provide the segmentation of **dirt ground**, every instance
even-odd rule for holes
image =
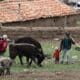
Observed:
[[[14,74],[14,73],[8,76],[9,75],[5,76],[2,76],[1,75],[0,80],[80,80],[80,71],[69,71],[63,72],[65,71],[59,72],[49,72],[43,71],[45,72],[24,72],[20,73],[16,74],[18,73]]]

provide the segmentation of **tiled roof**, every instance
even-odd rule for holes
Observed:
[[[1,2],[0,5],[0,22],[4,22],[2,23],[9,22],[22,21],[35,19],[44,18],[58,16],[62,16],[66,15],[75,14],[75,10],[72,8],[68,6],[63,3],[62,3],[58,0],[34,0],[28,1],[30,0],[21,2],[17,1],[18,2],[15,1],[14,3],[14,0],[11,1],[13,2]]]

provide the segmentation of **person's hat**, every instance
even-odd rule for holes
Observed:
[[[55,50],[59,49],[57,48],[59,47],[55,47]]]
[[[5,34],[4,36],[3,34],[3,38],[6,39],[9,37]]]

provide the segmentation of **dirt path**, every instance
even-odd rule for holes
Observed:
[[[64,72],[65,71],[61,72],[26,72],[15,74],[13,74],[9,76],[2,76],[1,75],[0,80],[80,80],[80,71],[68,71]]]

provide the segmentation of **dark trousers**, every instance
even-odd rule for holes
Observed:
[[[59,63],[59,57],[58,57],[56,58],[55,59],[55,64]]]

